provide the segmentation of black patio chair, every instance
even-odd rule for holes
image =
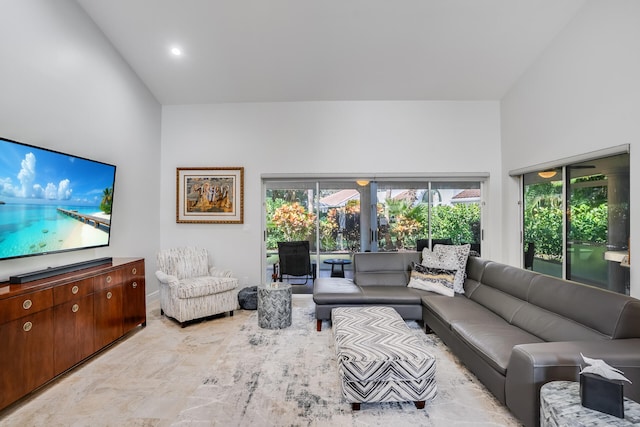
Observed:
[[[278,249],[279,261],[277,265],[277,274],[278,280],[282,282],[285,275],[291,277],[297,277],[301,280],[304,276],[304,282],[295,284],[306,284],[310,278],[314,281],[316,277],[316,272],[315,263],[310,262],[309,241],[292,241],[290,242],[278,242]]]
[[[452,245],[452,239],[448,238],[444,239],[432,239],[432,249],[437,244]],[[422,250],[426,247],[428,247],[428,239],[418,239],[416,240],[417,250],[418,252],[422,252]]]
[[[527,269],[532,269],[535,251],[535,244],[532,242],[528,242],[526,251],[524,253],[524,268]]]

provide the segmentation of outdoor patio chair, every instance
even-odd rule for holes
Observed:
[[[525,269],[532,269],[535,251],[535,244],[532,242],[528,242],[526,251],[524,253],[524,265]]]
[[[426,247],[428,247],[428,244],[429,240],[427,239],[418,239],[416,240],[417,250],[418,252],[422,252],[422,250]],[[436,244],[440,244],[451,245],[453,241],[449,238],[445,239],[432,239],[432,249]]]
[[[316,277],[316,272],[315,263],[311,262],[309,245],[309,241],[292,241],[290,242],[278,242],[278,252],[279,260],[276,267],[278,280],[282,282],[285,275],[291,277],[299,277],[300,281],[304,276],[304,282],[295,284],[306,284],[310,278],[314,281]]]

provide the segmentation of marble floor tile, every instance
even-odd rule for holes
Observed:
[[[18,403],[0,413],[0,426],[32,427],[71,426],[153,426],[164,427],[187,426],[395,426],[519,426],[518,422],[457,360],[436,337],[424,335],[415,324],[413,330],[430,343],[437,358],[438,396],[422,410],[418,410],[410,403],[364,404],[361,411],[353,412],[342,397],[331,331],[327,324],[320,333],[315,330],[314,306],[311,295],[293,294],[293,324],[286,329],[269,330],[258,327],[257,311],[237,310],[234,316],[225,316],[181,327],[175,322],[161,315],[157,300],[148,305],[147,327],[136,330],[117,343]]]

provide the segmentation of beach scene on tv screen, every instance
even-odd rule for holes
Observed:
[[[115,167],[110,165],[0,139],[0,259],[107,245],[109,241]]]

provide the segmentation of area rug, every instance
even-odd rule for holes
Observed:
[[[436,377],[438,386],[438,396],[419,411],[412,403],[364,403],[360,411],[352,411],[351,406],[342,397],[334,346],[329,322],[324,322],[322,332],[317,332],[312,295],[293,295],[293,319],[291,327],[277,331],[258,328],[257,312],[252,312],[225,345],[225,351],[217,353],[218,357],[204,372],[201,383],[194,391],[172,425],[269,426],[510,426],[520,425],[500,403],[464,368],[435,335],[426,335],[416,322],[407,322],[413,332],[427,343],[437,361]]]

